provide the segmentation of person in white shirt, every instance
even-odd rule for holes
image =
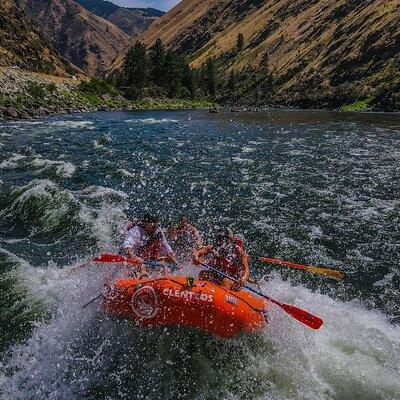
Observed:
[[[145,214],[141,220],[131,225],[128,231],[124,241],[121,246],[121,252],[131,259],[136,260],[140,263],[140,271],[144,276],[146,273],[146,269],[142,261],[164,261],[176,264],[177,260],[160,227],[158,218],[149,214]]]

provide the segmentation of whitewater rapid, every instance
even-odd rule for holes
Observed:
[[[383,116],[344,115],[277,111],[265,114],[244,115],[185,112],[109,113],[0,124],[0,350],[0,398],[15,400],[136,399],[356,400],[400,400],[399,262],[400,244],[396,235],[399,221],[399,143],[400,121]],[[320,331],[310,330],[271,304],[270,323],[260,334],[224,340],[187,328],[138,329],[126,322],[112,320],[103,314],[98,300],[83,309],[84,305],[103,291],[103,282],[113,277],[116,270],[103,265],[73,270],[93,256],[104,251],[116,251],[128,221],[146,211],[158,211],[164,225],[173,225],[180,214],[188,214],[209,241],[218,227],[228,225],[242,235],[252,258],[252,271],[259,281],[259,289],[278,300],[304,308],[325,320]],[[348,277],[342,281],[256,263],[260,254],[344,270]]]
[[[108,272],[95,266],[83,271],[71,272],[72,265],[62,269],[33,267],[22,262],[14,272],[19,283],[26,291],[26,303],[41,304],[51,310],[51,317],[36,324],[31,335],[25,343],[17,345],[12,349],[2,370],[0,380],[5,399],[43,399],[113,398],[148,399],[159,397],[205,399],[211,398],[304,399],[397,399],[400,392],[400,327],[390,324],[386,316],[380,312],[368,309],[358,301],[341,302],[282,279],[278,273],[273,273],[259,286],[264,292],[281,301],[296,305],[320,316],[325,321],[320,331],[313,331],[293,320],[278,308],[273,306],[269,316],[270,322],[263,332],[253,337],[242,336],[228,341],[183,328],[154,329],[152,333],[133,327],[128,323],[118,322],[109,319],[102,314],[97,301],[85,308],[81,307],[99,293]]]

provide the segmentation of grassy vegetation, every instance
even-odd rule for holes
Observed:
[[[158,110],[166,109],[170,110],[175,109],[206,109],[211,107],[216,104],[212,102],[207,100],[200,100],[178,99],[152,99],[144,99],[133,102],[132,104],[138,108],[143,110],[150,109],[160,109]]]
[[[350,104],[341,106],[340,109],[340,110],[344,112],[359,111],[365,110],[369,105],[372,99],[370,98],[368,98],[364,100],[360,100]]]
[[[184,109],[192,109],[209,108],[215,105],[213,102],[206,100],[176,99],[162,98],[148,98],[130,101],[126,99],[110,84],[100,80],[94,79],[91,81],[83,82],[73,88],[59,88],[54,84],[47,84],[30,81],[25,82],[24,88],[19,92],[11,96],[5,96],[0,94],[0,108],[7,108],[13,109],[22,117],[26,117],[61,112],[62,110],[69,111],[79,110],[86,111],[92,110],[121,109],[125,110],[136,109],[144,110],[157,109],[163,110]],[[1,118],[1,109],[0,110],[0,120]]]

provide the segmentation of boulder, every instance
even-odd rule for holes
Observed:
[[[19,114],[17,110],[13,108],[9,107],[10,108],[3,108],[1,111],[3,115],[7,118],[15,119],[19,118]]]

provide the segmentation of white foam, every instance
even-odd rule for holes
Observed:
[[[33,125],[31,126],[37,125],[41,125],[44,123],[41,121],[35,121],[25,120],[22,120],[18,121],[12,121],[11,124],[14,125]]]
[[[360,303],[356,301],[344,303],[308,290],[301,286],[294,286],[282,280],[277,274],[264,286],[264,290],[275,298],[305,309],[319,316],[325,321],[320,331],[309,330],[283,313],[277,308],[273,311],[271,324],[266,334],[266,339],[272,342],[277,349],[271,356],[262,360],[265,376],[272,374],[278,385],[272,388],[269,398],[350,399],[360,398],[365,399],[395,399],[400,392],[400,327],[389,323],[386,316],[377,311],[368,310]],[[288,385],[293,390],[291,395],[282,395],[279,385]]]
[[[60,121],[56,121],[49,124],[49,126],[54,127],[59,127],[73,129],[81,129],[85,128],[88,129],[92,129],[93,127],[93,122],[91,121],[79,121],[67,120],[64,120]]]
[[[100,148],[104,148],[105,147],[101,144],[100,144],[95,138],[92,142],[94,148],[96,149]]]
[[[251,147],[245,146],[244,145],[241,149],[242,153],[251,153],[255,151],[255,149]]]
[[[73,195],[69,192],[60,190],[56,184],[49,180],[33,180],[26,185],[15,189],[13,192],[16,197],[9,207],[3,210],[2,214],[11,217],[15,216],[18,217],[23,216],[26,218],[32,218],[31,212],[37,213],[35,222],[42,224],[43,231],[50,230],[57,225],[61,218],[67,214],[71,203],[75,203],[76,201]],[[37,204],[35,210],[30,209],[34,201]]]
[[[128,171],[129,170],[123,169],[118,169],[117,171],[120,175],[130,178],[132,178],[136,176],[136,173]]]
[[[129,197],[128,194],[122,191],[116,190],[111,188],[100,186],[90,186],[82,190],[73,192],[77,197],[89,198],[93,199],[95,198],[114,197],[123,198],[121,199],[126,199]]]
[[[251,337],[221,341],[221,349],[238,351],[236,358],[241,358],[242,368],[227,372],[226,381],[233,379],[243,381],[239,390],[246,387],[246,376],[251,375],[257,382],[258,399],[352,399],[395,400],[400,390],[400,327],[389,324],[386,317],[377,311],[367,310],[362,304],[355,302],[341,302],[282,280],[276,273],[272,279],[262,285],[262,290],[272,297],[305,309],[319,316],[325,321],[320,331],[313,331],[293,319],[275,306],[270,305],[270,323],[259,337],[263,340],[256,347],[249,345],[255,341]],[[15,347],[7,364],[7,373],[0,371],[0,378],[5,393],[9,399],[47,398],[62,399],[79,399],[91,385],[97,386],[98,371],[108,368],[106,364],[114,360],[113,353],[122,353],[127,346],[141,345],[134,342],[133,328],[120,324],[114,325],[102,318],[96,302],[84,310],[81,306],[101,291],[101,282],[110,272],[102,269],[72,273],[49,267],[36,269],[26,265],[18,271],[25,279],[25,284],[34,289],[29,295],[33,302],[41,297],[49,307],[55,307],[54,318],[48,323],[39,323],[28,341]],[[153,348],[147,350],[153,355],[153,374],[159,374],[157,359],[167,357],[164,361],[172,365],[168,358],[172,349],[160,349],[156,343],[169,333],[160,333],[155,340]],[[212,375],[221,373],[221,366],[213,365],[213,359],[219,355],[210,353],[203,361],[208,365],[206,370],[199,372],[199,379],[210,379]],[[212,393],[212,388],[201,386],[198,391],[206,391],[205,398]],[[133,358],[128,365],[134,371],[137,361]],[[238,398],[231,393],[219,398],[227,399]],[[125,387],[127,382],[119,379],[120,388]],[[210,346],[214,340],[209,337]],[[178,370],[184,366],[175,365]],[[150,381],[151,377],[141,377]]]
[[[311,226],[311,233],[310,231],[309,236],[311,239],[315,239],[323,237],[323,233],[321,228],[318,226]]]
[[[146,118],[144,119],[133,119],[125,120],[124,122],[128,123],[132,123],[151,124],[160,124],[177,123],[180,121],[172,119],[166,119]]]
[[[0,169],[14,169],[18,167],[19,165],[19,161],[20,161],[26,158],[25,156],[20,154],[14,153],[12,156],[5,160],[0,163]]]
[[[56,174],[64,178],[68,178],[72,176],[76,171],[76,168],[74,164],[70,162],[58,161],[51,160],[40,158],[35,158],[32,162],[32,166],[37,167],[44,167],[38,172],[42,172],[45,170],[49,168],[54,167],[56,168]]]

